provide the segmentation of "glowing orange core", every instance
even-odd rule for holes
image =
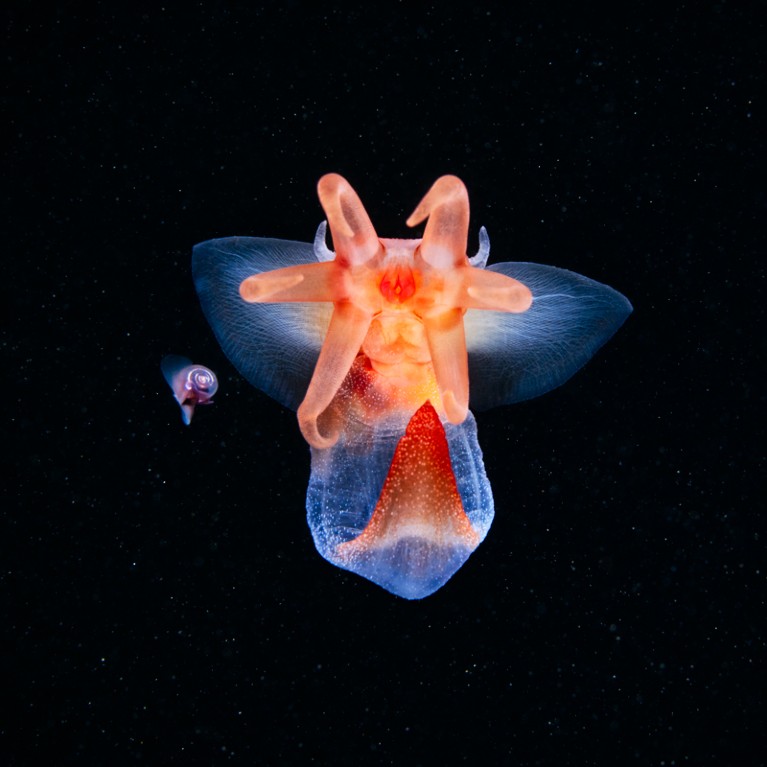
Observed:
[[[410,267],[406,265],[396,265],[387,270],[384,274],[380,286],[380,291],[384,298],[391,303],[403,303],[413,296],[415,289],[415,279],[412,271]]]

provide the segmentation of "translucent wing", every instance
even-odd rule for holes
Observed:
[[[300,303],[252,304],[244,301],[239,294],[240,282],[255,274],[284,267],[317,262],[312,244],[265,238],[230,237],[205,241],[195,246],[193,253],[193,277],[204,313],[226,355],[248,381],[287,407],[296,409],[305,395],[327,331],[333,307],[328,303]]]
[[[471,407],[480,410],[533,398],[561,385],[588,361],[592,356],[616,331],[632,311],[630,302],[617,291],[605,285],[564,269],[531,263],[504,262],[490,266],[487,270],[503,273],[527,285],[533,293],[533,305],[523,313],[467,310],[464,320],[469,366]]]

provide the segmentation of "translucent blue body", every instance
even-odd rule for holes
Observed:
[[[472,414],[460,425],[442,421],[453,474],[473,535],[471,544],[415,534],[399,536],[393,545],[373,547],[352,557],[340,554],[338,547],[359,537],[371,520],[392,462],[392,457],[413,413],[394,409],[383,418],[343,423],[335,446],[323,449],[312,448],[311,476],[307,496],[308,521],[318,552],[331,563],[354,572],[407,599],[421,598],[436,591],[452,576],[486,535],[494,515],[492,492],[485,472]],[[566,270],[537,264],[504,262],[487,267],[523,282],[532,292],[533,305],[523,313],[468,310],[463,318],[468,352],[471,408],[485,409],[536,397],[564,383],[613,335],[632,310],[626,298],[612,288]],[[194,247],[193,274],[203,310],[229,360],[255,386],[289,408],[297,409],[307,389],[331,319],[332,303],[246,303],[239,296],[239,283],[252,275],[282,267],[309,263],[321,257],[311,244],[262,238],[232,237],[204,242]]]

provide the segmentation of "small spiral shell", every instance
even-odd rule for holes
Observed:
[[[186,377],[185,388],[190,391],[210,397],[217,391],[218,383],[216,376],[209,368],[202,366],[194,366],[188,373]]]

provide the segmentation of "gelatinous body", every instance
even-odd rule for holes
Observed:
[[[379,239],[354,189],[341,177],[330,173],[317,186],[333,238],[335,254],[324,245],[324,223],[313,244],[259,238],[235,237],[207,241],[194,247],[193,273],[203,309],[226,354],[251,383],[298,413],[299,428],[311,447],[312,469],[307,498],[308,520],[318,551],[332,563],[357,573],[406,598],[422,598],[441,587],[484,539],[493,518],[493,502],[469,406],[482,409],[535,397],[565,382],[615,332],[632,310],[628,301],[613,289],[566,270],[526,263],[500,263],[484,269],[490,245],[484,229],[480,233],[480,251],[473,259],[466,256],[469,210],[465,187],[457,177],[443,176],[434,184],[408,220],[410,226],[426,221],[423,239]]]

